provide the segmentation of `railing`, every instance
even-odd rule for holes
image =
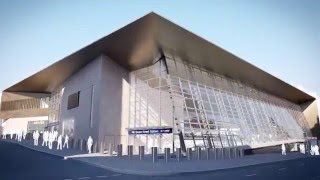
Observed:
[[[49,102],[49,98],[48,97],[46,98],[41,98],[25,99],[21,100],[9,101],[2,102],[1,107],[1,111],[7,111],[20,110],[33,109],[37,109],[48,108],[49,106],[48,107]]]

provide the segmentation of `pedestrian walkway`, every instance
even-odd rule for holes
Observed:
[[[146,155],[143,161],[139,160],[138,156],[134,156],[130,161],[127,156],[117,157],[98,153],[88,154],[86,152],[73,149],[68,149],[58,150],[54,149],[50,150],[46,147],[38,146],[33,146],[32,141],[27,141],[19,142],[11,140],[4,140],[8,142],[17,143],[21,145],[35,150],[59,156],[68,160],[68,158],[80,161],[99,167],[119,173],[142,175],[169,175],[189,173],[196,173],[207,172],[226,169],[242,167],[275,162],[291,160],[308,157],[306,155],[298,153],[288,153],[285,157],[280,154],[261,154],[245,156],[241,158],[225,159],[196,160],[196,159],[188,160],[183,157],[179,163],[176,158],[172,157],[169,162],[165,162],[163,156],[159,155],[159,160],[153,164],[151,156]]]
[[[81,155],[85,155],[86,153],[85,151],[81,151],[76,149],[68,148],[69,149],[64,148],[61,150],[57,150],[56,142],[53,143],[53,147],[54,148],[50,149],[46,146],[42,146],[42,141],[39,141],[39,145],[34,147],[33,140],[22,140],[21,142],[15,141],[17,140],[6,139],[1,141],[16,143],[21,145],[27,148],[42,152],[50,154],[64,158],[65,157],[70,156]]]

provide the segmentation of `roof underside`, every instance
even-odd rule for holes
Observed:
[[[155,57],[159,55],[161,49],[172,53],[179,56],[190,63],[225,76],[232,79],[238,80],[244,83],[266,92],[298,104],[309,101],[314,100],[313,97],[254,66],[217,46],[165,19],[154,13],[151,13],[101,39],[59,61],[35,74],[12,86],[5,90],[8,92],[34,92],[49,93],[53,91],[70,76],[98,56],[104,54],[108,56],[124,67],[129,70],[135,70],[152,64]]]

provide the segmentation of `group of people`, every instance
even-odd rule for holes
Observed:
[[[43,138],[42,145],[42,146],[46,146],[50,149],[54,148],[53,147],[53,142],[57,142],[57,150],[62,150],[62,148],[69,148],[69,136],[66,134],[64,137],[64,142],[61,133],[60,136],[57,130],[52,131],[48,131],[40,132],[38,130],[34,131],[33,131],[32,135],[34,147],[39,145],[39,139],[42,133],[42,140]],[[15,133],[12,131],[10,134],[10,138],[13,139],[14,133],[15,135],[15,140],[17,140],[19,142],[26,139],[26,137],[27,133],[24,131],[18,131]],[[87,147],[88,153],[92,153],[93,140],[91,136],[89,136],[87,142]],[[6,139],[8,134],[7,133],[3,133],[2,135],[2,139]],[[62,143],[63,141],[63,145]]]
[[[320,155],[319,150],[319,146],[317,145],[311,145],[310,148],[310,155]],[[306,151],[305,146],[302,142],[300,145],[299,143],[299,149],[300,153],[305,154],[306,154]],[[283,144],[281,145],[282,155],[286,155],[286,148],[285,144]],[[293,149],[296,150],[297,150],[297,146],[298,147],[297,143],[295,144]]]
[[[317,145],[311,145],[310,152],[311,155],[319,155],[319,146]]]
[[[21,142],[23,138],[25,141],[27,133],[25,131],[21,130],[22,131],[12,131],[8,134],[10,134],[10,139],[13,139],[13,135],[16,134],[15,139],[16,140],[20,142]],[[3,132],[2,137],[2,139],[7,139],[8,132],[7,134],[7,132]]]
[[[66,147],[68,149],[69,145],[68,147],[69,138],[67,134],[66,134],[64,138],[64,142],[62,146],[62,137],[61,133],[60,136],[57,130],[53,130],[55,131],[44,131],[43,134],[42,138],[43,136],[42,146],[46,146],[50,149],[54,148],[53,147],[53,142],[57,141],[57,150],[61,150]],[[35,139],[33,140],[38,141],[38,139]],[[36,138],[40,138],[38,137],[36,136]],[[39,144],[35,144],[36,146]]]

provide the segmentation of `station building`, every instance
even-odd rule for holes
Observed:
[[[47,129],[57,129],[62,133],[77,139],[87,139],[89,135],[97,142],[139,146],[144,145],[147,151],[154,146],[159,147],[161,152],[165,147],[175,148],[180,147],[184,149],[190,147],[226,147],[243,145],[253,148],[257,148],[277,145],[284,143],[302,142],[306,139],[313,136],[310,130],[317,121],[318,116],[315,98],[247,62],[225,50],[154,13],[150,13],[143,17],[53,64],[3,91],[1,105],[0,119],[4,119],[4,124],[11,124],[4,127],[4,131],[9,131],[11,127],[29,130],[26,125],[33,121],[43,121]]]

